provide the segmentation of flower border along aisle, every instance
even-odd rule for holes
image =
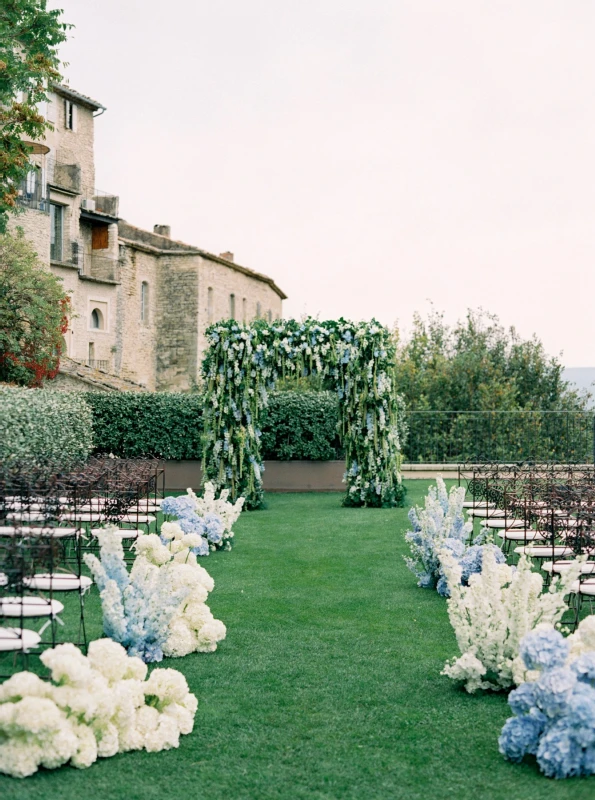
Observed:
[[[340,402],[340,435],[345,448],[347,468],[344,479],[348,487],[344,505],[382,507],[402,505],[404,494],[400,471],[400,446],[405,434],[402,402],[396,392],[394,371],[396,354],[394,341],[389,330],[375,321],[355,323],[344,320],[322,322],[309,318],[303,321],[289,320],[270,323],[260,319],[243,326],[232,320],[216,323],[206,331],[208,346],[202,366],[205,391],[203,476],[205,481],[212,481],[217,489],[228,488],[232,499],[244,496],[249,509],[262,507],[263,499],[259,420],[261,412],[267,405],[267,394],[278,378],[287,375],[319,375],[334,382]]]
[[[51,683],[30,672],[17,673],[0,686],[0,772],[21,778],[34,774],[40,766],[52,770],[69,762],[72,767],[87,768],[100,757],[109,757],[117,753],[144,749],[151,752],[178,747],[180,734],[191,734],[198,702],[190,692],[184,675],[174,669],[154,669],[147,681],[147,667],[139,658],[127,656],[122,646],[108,639],[90,642],[87,658],[72,644],[63,644],[44,652],[40,658],[51,673]]]
[[[193,652],[213,652],[226,634],[225,624],[214,618],[205,602],[215,583],[205,569],[198,564],[192,549],[201,537],[194,533],[184,534],[176,523],[164,523],[163,527],[178,528],[172,534],[167,545],[155,534],[143,534],[136,541],[137,554],[129,575],[125,563],[121,537],[116,527],[96,531],[100,547],[100,560],[94,554],[86,554],[84,558],[99,588],[102,607],[104,631],[107,636],[125,646],[130,655],[137,656],[146,662],[160,661],[164,656],[183,656]]]

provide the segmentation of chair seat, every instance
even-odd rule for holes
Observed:
[[[47,600],[41,597],[17,596],[0,598],[0,616],[16,618],[23,617],[54,617],[61,613],[64,609],[64,605],[60,602],[56,600]]]
[[[36,632],[26,629],[0,627],[0,652],[15,651],[27,651],[37,646],[41,641],[41,637]]]
[[[485,527],[495,529],[501,529],[524,528],[526,524],[523,520],[509,518],[507,519],[487,519],[485,522]]]
[[[114,532],[118,535],[123,539],[136,539],[140,536],[144,535],[143,531],[136,529],[120,529]],[[101,529],[92,529],[91,534],[96,537],[101,531]]]
[[[544,537],[543,534],[538,531],[531,529],[526,529],[515,528],[511,529],[503,529],[499,535],[502,539],[512,541],[522,541],[526,542],[535,541],[543,541]]]
[[[468,510],[468,515],[470,516],[482,518],[499,518],[504,517],[506,513],[504,510],[493,507],[486,509],[484,505],[483,507],[478,507],[472,508]]]
[[[552,545],[528,545],[528,546],[515,547],[514,553],[521,555],[526,555],[532,558],[561,558],[574,555],[573,549],[562,545],[550,546]]]
[[[155,513],[160,511],[160,505],[150,504],[141,504],[132,506],[127,509],[127,513],[131,514],[142,513],[148,514],[149,513]]]
[[[0,537],[25,536],[36,536],[50,538],[62,538],[69,537],[81,534],[81,530],[73,527],[45,527],[41,526],[37,527],[29,526],[0,526]]]
[[[93,522],[97,523],[105,521],[106,519],[105,515],[99,511],[94,512],[90,511],[85,512],[81,511],[74,512],[69,512],[62,515],[62,519],[80,523],[85,522]]]
[[[482,508],[485,509],[494,509],[497,507],[492,503],[488,502],[479,500],[470,500],[468,501],[464,501],[462,507],[468,509]]]
[[[571,592],[587,596],[595,596],[595,580],[589,580],[581,582],[578,581],[574,582],[571,587]]]
[[[86,576],[77,576],[73,574],[63,573],[40,573],[24,579],[23,584],[26,588],[35,590],[56,592],[65,591],[84,591],[90,588],[93,582],[92,579]]]
[[[541,565],[541,569],[550,575],[554,573],[559,574],[566,570],[576,562],[569,560],[559,560],[554,562],[552,561],[545,562]],[[591,574],[595,573],[595,562],[586,562],[581,565],[581,574]]]

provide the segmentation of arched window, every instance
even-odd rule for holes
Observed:
[[[270,324],[272,321],[272,311],[269,309],[267,313],[267,319]]]
[[[102,330],[104,327],[104,320],[102,312],[98,308],[94,308],[91,313],[91,329]]]
[[[230,319],[234,319],[235,321],[235,294],[231,293],[229,297],[229,311]]]
[[[259,302],[257,302],[256,307],[256,316],[259,320],[261,317],[262,312],[261,309],[261,303]]]
[[[141,284],[141,295],[140,299],[141,303],[141,320],[144,324],[148,324],[149,320],[149,284],[144,280]]]
[[[213,323],[213,288],[208,286],[207,295],[207,317],[208,323]]]
[[[242,322],[245,324],[247,321],[247,299],[244,297],[242,301]]]

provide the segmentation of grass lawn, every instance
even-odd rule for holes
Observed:
[[[181,670],[200,700],[193,734],[182,737],[179,749],[155,754],[127,753],[99,761],[86,771],[65,767],[20,781],[0,776],[1,800],[141,800],[200,799],[217,800],[321,798],[359,800],[406,798],[501,800],[595,797],[595,778],[555,782],[542,777],[534,763],[510,765],[498,754],[497,737],[509,713],[505,695],[468,695],[439,674],[445,660],[457,652],[444,601],[434,592],[417,588],[403,561],[406,510],[343,509],[339,494],[268,495],[268,511],[243,514],[237,525],[234,552],[213,554],[202,562],[215,578],[216,587],[209,599],[214,614],[228,625],[228,636],[215,654],[190,656],[161,663]],[[101,636],[99,601],[92,593],[87,607],[92,639]],[[428,481],[411,481],[408,502],[420,502],[428,487]]]

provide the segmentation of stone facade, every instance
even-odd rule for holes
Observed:
[[[95,190],[94,145],[94,118],[105,110],[99,103],[64,86],[54,86],[46,112],[54,127],[43,142],[49,153],[32,155],[32,176],[21,192],[21,203],[27,210],[13,219],[12,226],[21,226],[43,262],[60,278],[71,297],[74,314],[66,339],[67,354],[72,363],[100,370],[116,379],[105,383],[116,388],[185,391],[199,381],[201,360],[206,346],[205,329],[213,322],[232,317],[244,323],[258,316],[273,319],[281,317],[284,294],[271,278],[236,264],[232,252],[216,255],[172,239],[169,225],[156,225],[153,232],[141,230],[118,218],[118,197]],[[61,380],[62,388],[70,388],[83,375],[70,365]]]

